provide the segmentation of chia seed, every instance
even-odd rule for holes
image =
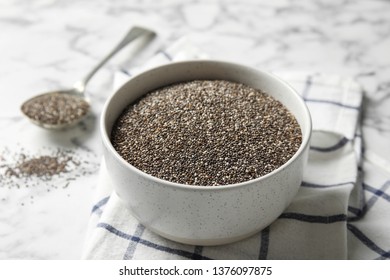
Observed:
[[[88,113],[89,108],[89,104],[82,98],[74,95],[57,93],[51,93],[49,94],[43,94],[32,99],[23,104],[21,109],[24,114],[31,119],[49,125],[55,125],[70,124],[84,116]]]
[[[73,150],[45,148],[43,147],[32,153],[17,145],[14,149],[20,152],[14,152],[6,148],[0,151],[1,156],[0,161],[0,188],[16,189],[25,188],[49,187],[52,189],[56,189],[60,187],[67,188],[71,182],[76,180],[77,177],[93,174],[97,171],[99,164],[94,153],[82,150],[78,148]]]
[[[13,168],[9,167],[8,168],[5,174],[8,176],[33,176],[42,177],[47,176],[47,177],[55,175],[62,173],[67,172],[66,167],[68,162],[72,160],[70,157],[66,157],[65,158],[63,154],[61,159],[59,156],[49,156],[41,156],[20,162],[17,166]]]
[[[189,82],[176,84],[152,91],[125,109],[115,122],[111,135],[111,142],[118,153],[128,162],[137,168],[153,176],[173,182],[189,185],[216,186],[243,182],[263,176],[283,165],[296,153],[302,142],[301,130],[295,118],[283,104],[262,91],[240,84],[222,80],[197,80]]]

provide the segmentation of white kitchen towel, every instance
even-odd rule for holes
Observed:
[[[113,190],[104,161],[102,163],[95,202],[93,206],[83,255],[83,259],[349,259],[361,259],[390,258],[388,249],[389,245],[386,235],[388,227],[389,214],[388,173],[380,177],[371,172],[369,183],[362,181],[364,170],[362,163],[362,136],[360,132],[359,120],[363,93],[359,85],[350,79],[314,73],[277,73],[301,93],[308,106],[313,118],[313,134],[307,167],[304,174],[304,179],[298,193],[292,203],[279,218],[262,231],[242,241],[220,246],[194,246],[177,243],[158,236],[141,225],[123,205]],[[173,61],[200,58],[204,57],[199,50],[185,40],[180,40],[171,47],[159,52],[146,64],[146,68]],[[117,76],[115,88],[120,85],[135,73],[141,71],[145,68],[122,71]]]

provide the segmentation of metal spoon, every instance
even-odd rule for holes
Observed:
[[[107,61],[128,44],[138,38],[143,37],[149,41],[156,35],[155,32],[141,27],[133,27],[113,50],[104,58],[86,75],[84,79],[77,81],[71,89],[53,91],[38,95],[24,102],[21,107],[21,110],[25,116],[29,118],[33,123],[44,128],[51,129],[61,129],[73,126],[83,119],[87,114],[89,110],[89,103],[84,93],[88,82],[93,76]],[[143,46],[144,45],[137,46],[139,51]]]

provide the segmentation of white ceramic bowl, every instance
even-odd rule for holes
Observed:
[[[143,225],[161,236],[183,243],[199,245],[215,245],[229,243],[243,239],[263,229],[275,220],[291,202],[300,187],[303,171],[307,158],[311,133],[311,120],[308,109],[301,98],[293,88],[273,75],[241,65],[217,61],[185,61],[154,68],[132,78],[110,97],[106,103],[101,118],[101,134],[103,141],[106,164],[116,192],[124,204]],[[302,130],[302,144],[294,156],[286,163],[269,174],[246,182],[222,186],[190,186],[166,181],[144,173],[127,162],[116,152],[110,141],[111,130],[114,123],[125,107],[143,95],[157,88],[179,82],[195,80],[196,79],[222,79],[241,83],[263,90],[284,104],[296,118]]]

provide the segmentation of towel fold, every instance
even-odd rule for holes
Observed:
[[[84,259],[342,259],[355,258],[360,259],[389,258],[388,245],[385,222],[379,227],[371,227],[366,224],[376,224],[376,216],[367,218],[367,212],[374,213],[377,207],[389,207],[389,195],[385,193],[390,185],[388,173],[384,171],[381,181],[375,172],[371,172],[369,178],[381,187],[377,189],[363,182],[362,147],[362,136],[359,122],[363,92],[360,86],[351,79],[317,73],[275,73],[294,87],[302,96],[309,108],[313,121],[313,133],[308,162],[303,181],[298,193],[293,201],[280,217],[264,230],[242,241],[220,246],[194,246],[177,243],[158,236],[141,225],[122,204],[113,190],[103,158],[95,202],[93,206],[83,255]],[[181,39],[169,48],[160,51],[141,68],[121,71],[116,75],[114,88],[116,89],[134,74],[154,66],[175,61],[207,57],[187,40]],[[376,235],[366,234],[365,230],[371,233],[377,228]],[[369,165],[368,169],[379,170]],[[380,245],[376,239],[379,235]],[[386,201],[379,204],[378,200]]]

